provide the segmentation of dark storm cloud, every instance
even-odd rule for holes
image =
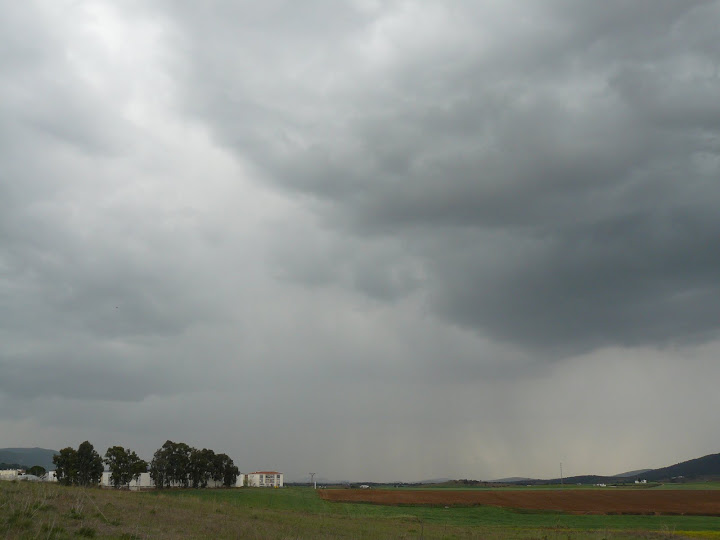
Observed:
[[[616,472],[677,461],[717,450],[718,434],[706,429],[718,407],[718,259],[720,151],[718,92],[718,2],[541,2],[285,1],[137,2],[30,0],[0,6],[0,432],[12,445],[59,448],[90,439],[98,449],[117,444],[133,447],[146,459],[168,438],[228,452],[242,469],[277,468],[296,480],[312,469],[329,478],[409,480],[438,476],[489,478],[520,474],[554,475],[558,458],[579,473]],[[684,437],[668,441],[667,425],[687,425]]]
[[[720,58],[713,21],[720,15],[718,2],[575,3],[567,2],[434,6],[389,4],[385,10],[362,10],[363,3],[336,5],[302,4],[303,24],[291,25],[294,4],[275,4],[260,17],[222,2],[177,13],[190,63],[186,104],[238,155],[254,162],[277,187],[311,196],[328,224],[357,236],[394,237],[399,256],[423,261],[426,291],[438,314],[456,323],[501,340],[569,352],[614,344],[635,345],[706,339],[717,334],[720,260],[714,247],[720,228],[716,210],[720,202],[720,121],[718,65]],[[317,258],[317,272],[307,271],[314,258],[285,260],[290,275],[297,262],[299,280],[327,273],[327,262]],[[362,256],[348,256],[345,263],[372,283],[378,269],[363,268]],[[372,289],[389,301],[405,293],[391,287]],[[327,9],[330,31],[318,32]]]
[[[716,216],[677,211],[669,214],[658,210],[598,223],[583,223],[572,229],[555,230],[520,241],[508,240],[505,249],[519,252],[501,259],[500,265],[485,262],[481,240],[468,241],[466,254],[457,259],[440,259],[438,274],[446,278],[439,285],[439,304],[446,315],[468,326],[480,324],[502,340],[526,342],[561,349],[569,344],[582,347],[599,347],[612,343],[630,347],[650,343],[658,345],[708,339],[717,334],[716,307],[720,294],[716,278],[720,263],[717,250],[713,249],[720,223]]]

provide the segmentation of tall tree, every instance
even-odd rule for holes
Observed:
[[[113,487],[118,488],[128,485],[133,479],[137,479],[140,474],[147,471],[147,462],[139,458],[135,452],[129,449],[127,450],[120,446],[114,446],[107,449],[105,456],[104,463],[107,464],[111,474],[110,479]]]
[[[170,477],[171,483],[177,486],[181,486],[187,488],[189,485],[189,459],[192,448],[184,443],[175,443],[171,446],[168,460],[170,465]]]
[[[168,473],[168,467],[167,456],[164,447],[156,450],[151,461],[149,470],[151,478],[157,489],[162,489],[166,487],[166,481]]]
[[[35,465],[26,470],[27,474],[35,475],[36,476],[41,477],[45,475],[47,470],[43,467],[38,465]]]
[[[215,454],[213,450],[206,449],[198,450],[192,447],[189,460],[189,473],[191,484],[193,488],[203,488],[207,487],[209,480],[213,477],[213,473],[215,458]]]
[[[218,481],[222,480],[224,487],[231,487],[235,485],[239,471],[238,467],[234,465],[233,460],[225,454],[217,454],[216,456],[215,467]]]
[[[140,459],[134,451],[128,449],[128,457],[130,477],[131,480],[137,480],[141,474],[148,471],[148,463],[144,460]]]
[[[103,469],[103,462],[101,457],[95,450],[92,444],[85,440],[78,448],[77,453],[77,483],[82,486],[97,485],[102,477]]]
[[[156,451],[150,466],[150,474],[157,488],[176,486],[188,487],[190,479],[190,456],[192,451],[191,447],[184,443],[178,443],[168,440],[161,448]]]
[[[120,446],[114,446],[107,449],[104,460],[103,460],[110,470],[110,481],[113,487],[118,488],[128,484],[130,480],[128,472],[128,455],[124,448]]]
[[[78,460],[77,451],[71,447],[67,447],[60,450],[59,453],[53,456],[53,463],[56,468],[56,478],[58,482],[63,485],[73,485],[78,483]]]

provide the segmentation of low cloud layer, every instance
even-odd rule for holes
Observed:
[[[570,447],[578,474],[656,466],[716,451],[718,442],[694,421],[718,404],[692,390],[714,379],[720,312],[718,236],[720,229],[720,122],[716,1],[605,3],[589,6],[564,1],[430,5],[418,2],[170,2],[31,4],[2,7],[0,21],[0,427],[3,445],[59,447],[89,439],[99,445],[124,444],[150,454],[169,437],[227,452],[242,468],[283,468],[292,480],[313,469],[326,478],[409,479],[438,476],[551,475]],[[685,425],[687,443],[648,455],[669,425]],[[610,453],[597,433],[612,427],[620,452]],[[631,428],[617,428],[624,416],[644,426],[640,443]]]

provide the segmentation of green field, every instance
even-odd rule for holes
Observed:
[[[656,489],[664,489],[681,490],[685,489],[692,490],[716,490],[720,489],[720,482],[689,482],[687,483],[668,483],[660,484]]]
[[[181,492],[173,492],[173,496],[198,498],[203,500],[221,502],[262,509],[285,510],[304,513],[310,513],[320,516],[338,516],[362,519],[374,519],[411,518],[419,522],[464,527],[509,527],[532,528],[541,527],[592,530],[620,530],[637,529],[661,531],[670,530],[720,531],[720,518],[696,516],[654,516],[632,515],[611,516],[595,515],[576,515],[545,511],[531,511],[513,510],[487,506],[462,507],[390,506],[356,503],[337,503],[325,501],[316,496],[314,491],[308,488],[287,488],[280,490],[236,490]]]
[[[0,538],[53,538],[57,540],[84,537],[122,538],[126,540],[146,538],[254,538],[262,539],[333,538],[529,538],[546,539],[593,538],[670,538],[685,537],[720,538],[720,518],[681,516],[621,516],[573,515],[554,512],[516,511],[486,506],[445,508],[408,506],[396,507],[351,503],[333,503],[321,500],[311,488],[153,491],[141,493],[94,489],[69,488],[56,485],[0,482]]]

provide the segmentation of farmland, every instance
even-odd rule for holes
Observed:
[[[320,496],[326,500],[338,502],[358,502],[391,505],[433,505],[437,506],[454,505],[484,505],[529,510],[547,510],[588,514],[654,514],[720,516],[720,490],[620,490],[611,488],[590,490],[565,489],[545,490],[530,489],[522,490],[465,490],[461,491],[441,490],[320,490]]]
[[[65,539],[85,537],[136,539],[147,538],[255,538],[259,539],[312,538],[544,538],[553,539],[584,538],[656,538],[685,537],[720,538],[720,518],[711,516],[653,515],[583,515],[553,510],[506,508],[485,504],[470,503],[446,508],[441,504],[380,505],[363,502],[333,502],[327,499],[334,495],[358,493],[367,496],[380,490],[330,490],[320,497],[318,492],[308,488],[203,490],[174,490],[134,492],[66,487],[56,485],[0,482],[0,538],[46,538]],[[549,490],[423,490],[427,494],[443,493],[447,496],[459,493],[554,494]],[[609,490],[566,490],[567,495],[614,493]],[[685,494],[706,493],[701,490],[686,490]],[[410,490],[394,490],[396,494],[410,493]]]

